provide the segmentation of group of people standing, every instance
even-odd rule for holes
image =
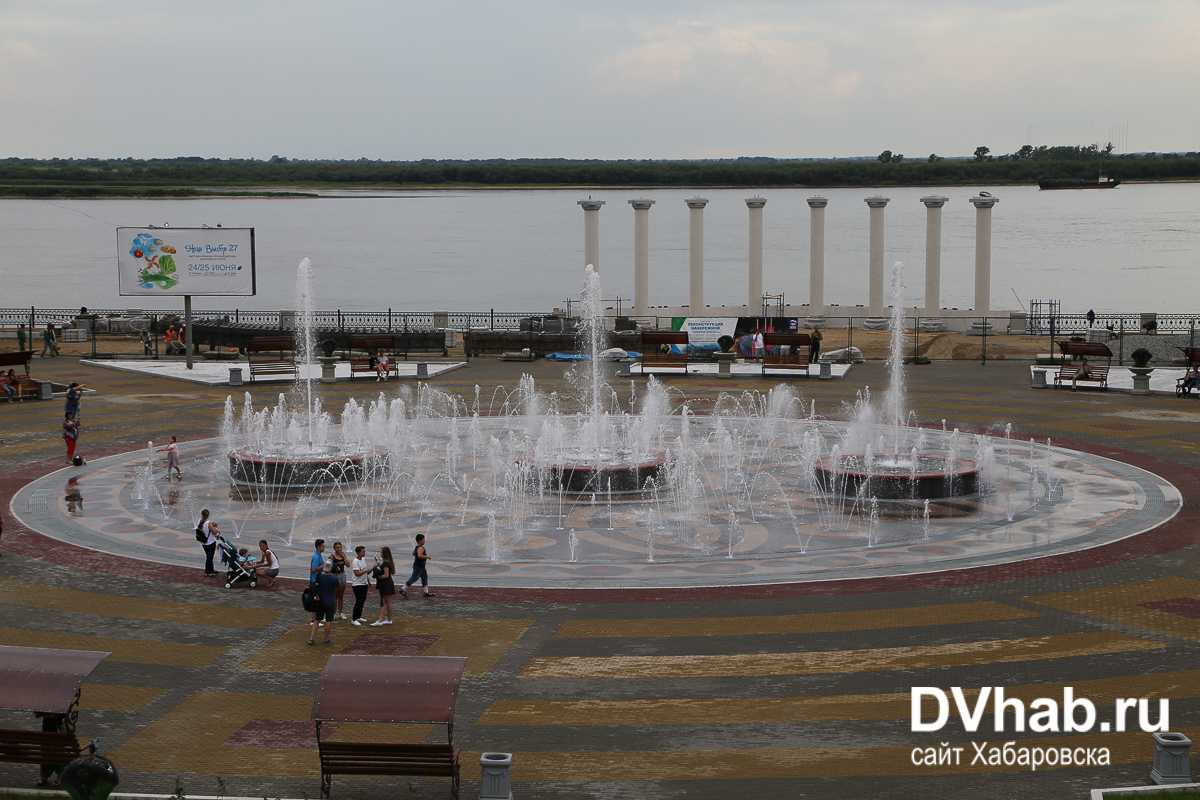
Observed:
[[[309,644],[314,644],[318,627],[324,622],[324,644],[331,644],[332,623],[336,619],[347,620],[343,605],[346,585],[350,586],[354,596],[354,605],[349,619],[352,625],[360,626],[368,621],[362,616],[372,580],[377,588],[380,603],[377,620],[369,624],[376,627],[392,624],[392,601],[397,591],[395,583],[396,567],[390,547],[383,546],[372,561],[368,563],[365,546],[356,546],[353,558],[347,558],[341,542],[334,542],[332,556],[325,558],[325,540],[317,539],[314,543],[314,551],[310,564],[310,580],[320,599],[320,608],[312,615]],[[425,536],[419,533],[414,540],[412,574],[399,590],[399,594],[408,599],[407,588],[420,580],[425,598],[434,596],[428,584],[427,563],[430,557],[425,547]]]

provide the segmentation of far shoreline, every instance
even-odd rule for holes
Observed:
[[[210,189],[194,186],[119,187],[130,191],[101,191],[117,187],[36,185],[27,187],[0,184],[0,199],[36,200],[49,199],[88,200],[180,200],[245,198],[250,199],[360,199],[389,196],[404,192],[449,191],[614,191],[714,190],[742,189],[747,191],[852,189],[935,188],[1012,187],[1037,186],[1036,182],[1023,181],[1005,182],[970,182],[838,184],[525,184],[432,183],[426,184],[367,184],[351,183],[253,184],[236,188]],[[1200,183],[1200,178],[1170,178],[1160,180],[1130,179],[1121,182],[1130,185],[1190,184]],[[355,192],[344,196],[317,193],[330,190]]]

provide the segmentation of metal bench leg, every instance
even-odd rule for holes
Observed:
[[[322,795],[327,798],[329,798],[331,794],[332,773],[330,773],[322,772]]]

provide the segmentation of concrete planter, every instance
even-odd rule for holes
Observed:
[[[718,362],[718,377],[728,378],[732,377],[730,366],[736,357],[736,353],[732,352],[725,352],[721,351],[716,353],[716,357]]]
[[[335,366],[339,358],[336,356],[317,356],[322,366],[321,383],[336,383]]]
[[[480,762],[481,772],[480,800],[512,800],[511,785],[511,775],[512,755],[505,753],[486,753],[481,754]]]
[[[1131,394],[1137,396],[1147,396],[1151,394],[1149,383],[1149,377],[1154,368],[1150,367],[1131,367],[1130,369],[1133,374],[1133,388]]]
[[[1192,743],[1184,734],[1171,732],[1162,733],[1152,733],[1155,743],[1155,751],[1151,779],[1156,784],[1185,784],[1191,782],[1189,759],[1189,749]]]

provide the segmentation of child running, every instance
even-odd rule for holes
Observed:
[[[173,434],[170,438],[170,442],[165,448],[161,448],[156,452],[166,452],[168,461],[167,480],[171,481],[171,470],[175,469],[179,481],[182,482],[182,476],[177,448],[177,437]]]

